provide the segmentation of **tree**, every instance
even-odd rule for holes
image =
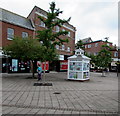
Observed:
[[[40,60],[42,59],[41,55],[42,56],[44,49],[45,48],[41,46],[39,41],[35,39],[31,38],[23,38],[25,39],[17,37],[13,39],[11,44],[3,48],[4,53],[7,55],[9,55],[13,58],[15,58],[23,60],[23,61],[30,60],[32,64],[33,70],[32,68],[33,75],[33,79],[34,77],[34,71],[35,73],[34,65],[34,61],[36,60]]]
[[[76,44],[75,48],[77,49],[81,48],[82,49],[86,48],[84,46],[84,42],[83,44],[82,40],[79,40]]]
[[[101,50],[98,54],[96,58],[96,64],[97,66],[102,68],[102,72],[103,72],[104,69],[109,67],[109,63],[113,62],[112,61],[112,58],[110,50],[111,48],[107,45],[102,45],[102,49]],[[103,73],[102,74],[102,76],[104,76]]]
[[[43,45],[46,51],[44,54],[43,59],[44,62],[48,61],[52,61],[56,58],[57,54],[54,53],[56,53],[55,50],[56,52],[55,46],[57,45],[61,45],[65,42],[69,42],[68,41],[67,37],[66,39],[62,39],[61,36],[62,35],[67,35],[68,33],[68,31],[59,30],[60,27],[64,25],[62,24],[68,23],[70,21],[70,17],[68,20],[63,20],[65,19],[62,20],[57,17],[61,14],[62,14],[62,10],[61,12],[60,9],[57,9],[55,8],[56,6],[55,2],[53,2],[50,4],[50,8],[48,12],[47,13],[47,18],[45,19],[44,17],[40,16],[38,17],[40,20],[41,21],[45,24],[45,29],[43,30],[38,30],[37,32],[37,36],[38,40],[42,43],[42,47]],[[56,26],[58,28],[57,32],[52,31],[55,29]],[[44,79],[45,77],[45,70],[44,72]]]

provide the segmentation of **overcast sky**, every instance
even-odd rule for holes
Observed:
[[[83,38],[91,37],[93,41],[98,40],[104,40],[105,37],[109,37],[109,41],[114,43],[113,44],[114,46],[114,44],[118,45],[118,0],[4,0],[0,0],[0,7],[8,10],[18,14],[22,16],[27,17],[35,5],[47,11],[48,11],[49,7],[49,3],[50,3],[53,1],[56,3],[57,8],[61,8],[59,9],[63,11],[63,14],[58,18],[64,19],[68,19],[70,16],[71,18],[70,24],[71,24],[76,27],[76,41],[80,39],[85,39]]]

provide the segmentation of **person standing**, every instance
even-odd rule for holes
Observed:
[[[38,81],[41,80],[42,69],[39,63],[37,70],[38,74]]]

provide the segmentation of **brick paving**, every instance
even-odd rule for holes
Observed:
[[[105,77],[101,77],[101,73],[97,73],[91,72],[90,77],[90,81],[82,82],[72,81],[68,81],[67,78],[67,73],[63,72],[59,72],[61,73],[46,73],[46,82],[52,83],[54,85],[52,86],[33,86],[36,81],[37,83],[37,79],[27,79],[25,78],[30,76],[30,74],[3,74],[2,79],[2,114],[27,114],[32,114],[36,115],[43,114],[64,114],[76,115],[87,114],[93,114],[97,115],[101,114],[105,115],[109,114],[114,115],[118,113],[118,78],[116,74],[117,73],[110,73]],[[59,92],[61,94],[54,94],[55,92]]]

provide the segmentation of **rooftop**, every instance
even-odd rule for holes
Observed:
[[[11,24],[18,25],[18,26],[33,30],[35,29],[33,28],[30,20],[24,17],[9,11],[4,9],[0,8],[0,21],[3,21]]]

